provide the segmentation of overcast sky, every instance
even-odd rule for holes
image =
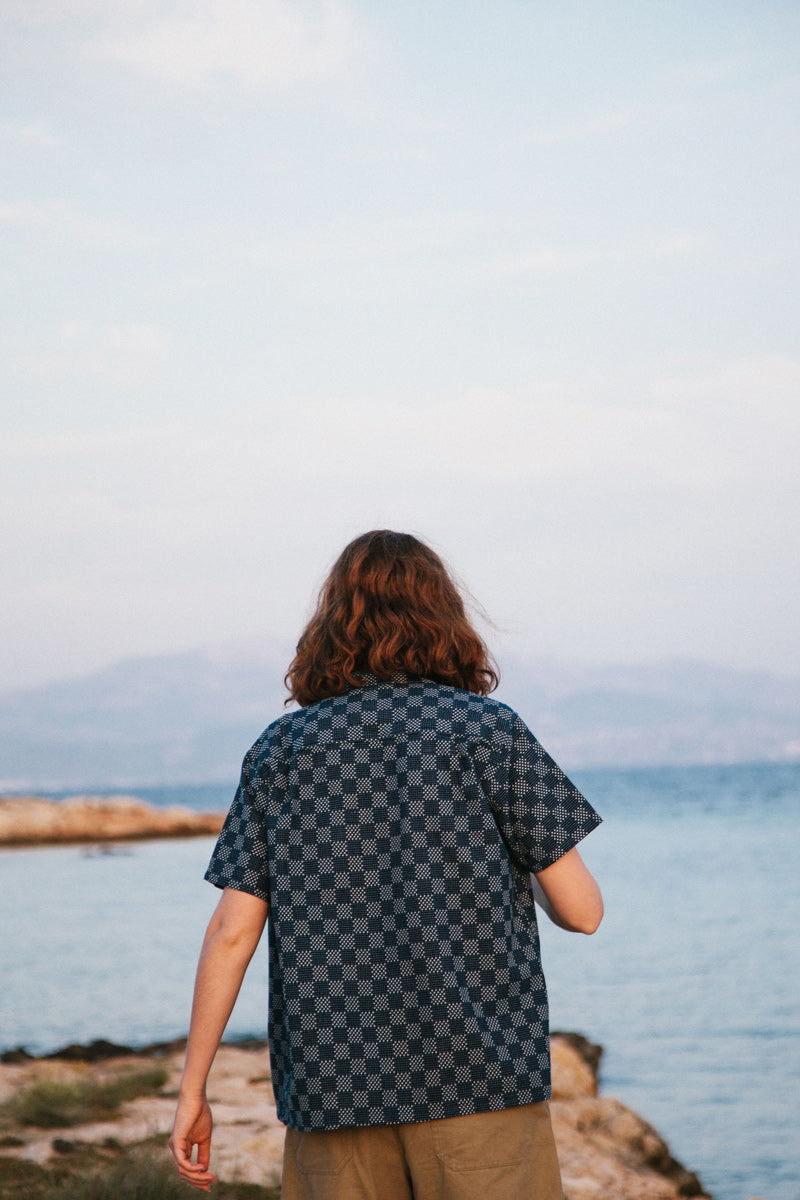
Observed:
[[[675,656],[787,672],[800,672],[798,197],[800,6],[768,0],[600,3],[541,0],[4,0],[0,12],[0,236],[3,242],[0,389],[3,409],[2,684],[5,689],[92,670],[120,658],[259,636],[296,638],[325,569],[351,535],[379,525],[416,531],[441,550],[497,623],[501,646],[588,663],[651,661]]]

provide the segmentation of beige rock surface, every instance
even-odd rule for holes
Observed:
[[[596,1073],[570,1039],[555,1036],[552,1043],[554,1097],[551,1111],[567,1200],[669,1200],[704,1195],[696,1178],[672,1159],[664,1140],[641,1118],[614,1098],[598,1096]],[[277,1119],[271,1087],[268,1050],[221,1046],[209,1080],[208,1092],[215,1121],[211,1166],[220,1179],[276,1185],[280,1180],[283,1130]],[[184,1057],[180,1051],[170,1051],[161,1059],[170,1074],[162,1096],[137,1099],[123,1107],[121,1119],[63,1130],[14,1129],[23,1144],[1,1152],[43,1163],[52,1159],[54,1137],[98,1143],[110,1137],[127,1144],[151,1137],[168,1139]],[[66,1078],[89,1071],[102,1075],[115,1075],[126,1069],[140,1069],[149,1060],[138,1057],[114,1059],[95,1066],[38,1060],[0,1067],[0,1105],[21,1087],[43,1077]]]
[[[172,837],[219,833],[225,814],[197,812],[183,807],[160,809],[134,797],[121,795],[112,797],[78,796],[58,803],[35,796],[17,797],[0,797],[0,845],[38,845],[55,843],[106,842],[152,837]]]

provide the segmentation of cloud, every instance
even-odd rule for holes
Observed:
[[[85,242],[105,248],[140,249],[152,243],[152,234],[144,231],[129,221],[86,214],[69,201],[63,199],[13,201],[0,205],[0,228],[4,225],[52,235],[66,244]]]
[[[649,393],[655,404],[679,404],[688,409],[710,411],[737,409],[760,416],[766,424],[777,422],[782,426],[800,428],[800,406],[797,401],[800,390],[800,361],[780,354],[731,359],[705,371],[656,379],[650,386]]]
[[[745,496],[751,483],[782,496],[789,512],[800,487],[796,466],[800,451],[800,361],[780,355],[765,356],[733,359],[698,373],[657,378],[649,383],[643,394],[643,403],[666,415],[681,438],[675,441],[675,455],[681,454],[681,473],[699,489],[727,488]]]
[[[689,258],[707,252],[713,241],[707,233],[685,231],[648,237],[634,237],[624,242],[607,245],[581,247],[550,245],[541,245],[512,255],[492,259],[482,269],[488,276],[500,276],[562,274],[608,267],[610,265],[636,265],[661,260]]]
[[[28,149],[49,151],[58,150],[65,146],[65,139],[53,131],[44,120],[21,121],[5,119],[0,121],[0,140]]]
[[[21,629],[28,629],[31,606],[40,605],[42,628],[86,630],[109,629],[108,644],[152,645],[153,631],[201,642],[241,628],[293,632],[323,565],[335,550],[363,528],[385,525],[416,530],[444,551],[505,630],[522,630],[535,621],[536,637],[578,657],[608,654],[700,653],[726,659],[749,643],[751,660],[780,661],[769,641],[790,640],[797,585],[794,537],[798,418],[792,403],[800,377],[800,360],[762,358],[732,360],[680,377],[592,377],[533,381],[516,393],[479,391],[411,404],[394,397],[297,399],[265,409],[113,426],[119,417],[111,409],[83,429],[16,432],[3,439],[5,508],[16,516],[2,528],[2,554]],[[85,328],[63,334],[83,346],[91,339]],[[66,662],[63,639],[49,650],[55,662]]]
[[[631,111],[622,111],[593,117],[586,120],[532,131],[521,138],[519,144],[527,146],[547,146],[592,139],[629,128],[635,124],[639,115]]]
[[[166,349],[166,337],[155,325],[148,323],[112,324],[103,326],[81,321],[70,321],[64,323],[43,339],[34,350],[29,349],[18,358],[18,370],[32,380],[68,382],[75,379],[99,381],[116,388],[135,388],[152,380],[163,360]]]
[[[302,85],[345,81],[367,49],[368,40],[351,7],[342,0],[209,0],[187,6],[170,5],[174,14],[164,18],[161,4],[133,29],[128,22],[91,38],[85,45],[88,57],[121,65],[155,76],[169,83],[199,90],[230,80],[250,90],[287,91]]]
[[[478,390],[415,404],[392,397],[294,399],[258,412],[208,415],[203,423],[184,420],[105,430],[17,435],[8,440],[7,455],[39,461],[97,454],[109,463],[151,458],[158,447],[178,485],[183,464],[194,478],[260,481],[259,490],[292,488],[299,476],[345,488],[348,474],[343,468],[358,441],[358,469],[352,478],[355,489],[385,481],[394,487],[427,477],[457,482],[475,478],[496,489],[511,485],[599,494],[624,489],[704,496],[754,484],[779,489],[795,475],[800,361],[770,357],[730,360],[707,372],[671,377],[538,379],[516,392]],[[75,323],[60,329],[56,345],[36,368],[45,372],[81,370],[125,382],[153,368],[164,351],[164,337],[152,326],[112,326],[103,330]]]

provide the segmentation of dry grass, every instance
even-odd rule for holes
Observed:
[[[43,1079],[23,1088],[6,1105],[6,1115],[18,1124],[48,1129],[69,1127],[115,1116],[122,1104],[140,1096],[158,1094],[167,1080],[169,1074],[163,1066],[154,1066],[143,1070],[126,1072],[109,1079],[97,1079],[93,1077],[65,1079]]]
[[[130,1152],[121,1151],[113,1162],[90,1156],[81,1162],[60,1164],[57,1168],[46,1169],[30,1162],[0,1157],[0,1200],[185,1200],[194,1192],[179,1179],[173,1166],[163,1153],[142,1147]],[[279,1200],[280,1190],[252,1184],[220,1183],[214,1187],[215,1200]]]

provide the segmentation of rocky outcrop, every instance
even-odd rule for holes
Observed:
[[[13,846],[67,843],[105,843],[124,840],[161,837],[180,837],[204,834],[218,834],[225,814],[197,812],[183,807],[159,809],[131,796],[98,797],[94,796],[78,796],[59,802],[32,796],[0,798],[0,845]]]
[[[680,1197],[706,1197],[698,1177],[673,1158],[666,1143],[654,1129],[636,1113],[614,1098],[598,1096],[597,1068],[601,1049],[576,1035],[554,1035],[552,1041],[553,1096],[550,1106],[566,1200],[607,1200],[610,1196],[623,1200],[676,1200]]]
[[[597,1066],[601,1049],[575,1035],[554,1035],[552,1045],[553,1073],[552,1119],[567,1200],[675,1200],[706,1197],[697,1176],[675,1161],[663,1139],[648,1123],[616,1099],[598,1095]],[[210,1075],[208,1092],[215,1119],[211,1166],[220,1179],[277,1186],[281,1171],[283,1127],[278,1123],[270,1083],[268,1051],[260,1043],[247,1047],[222,1045]],[[126,1145],[158,1133],[166,1144],[174,1112],[174,1092],[182,1067],[182,1049],[172,1046],[151,1049],[149,1053],[168,1068],[167,1095],[143,1097],[128,1104],[119,1120],[78,1127],[64,1132],[18,1128],[2,1153],[46,1164],[63,1152],[63,1138],[99,1145],[111,1138]],[[33,1060],[17,1057],[0,1068],[0,1102],[9,1099],[15,1090],[43,1077],[68,1077],[70,1072],[92,1070],[103,1076],[125,1067],[126,1059],[113,1059],[114,1046],[98,1043],[103,1052],[91,1053],[78,1065],[77,1046],[58,1061]],[[142,1054],[135,1061],[141,1067]]]

